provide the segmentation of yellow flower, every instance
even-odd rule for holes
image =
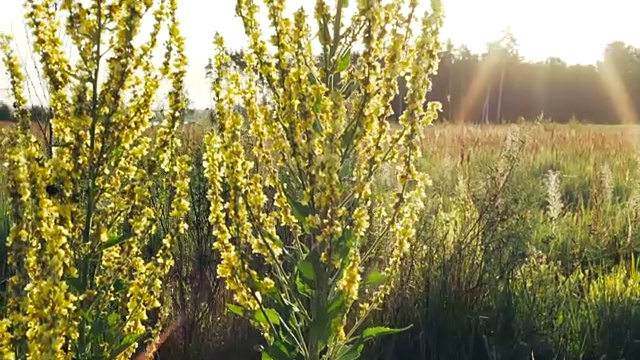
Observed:
[[[341,1],[334,15],[324,1],[316,1],[315,16],[321,27],[318,36],[322,50],[320,60],[313,53],[313,36],[303,10],[296,11],[291,19],[284,16],[284,0],[265,0],[266,12],[275,33],[266,40],[262,39],[257,19],[258,7],[252,0],[239,0],[235,10],[243,22],[250,44],[244,58],[246,67],[239,69],[233,66],[222,37],[216,34],[215,75],[211,87],[216,106],[212,111],[218,125],[206,136],[205,173],[209,183],[210,221],[214,228],[214,248],[222,258],[217,270],[239,305],[254,310],[261,300],[260,290],[276,287],[286,299],[296,284],[279,283],[290,276],[283,260],[297,263],[308,255],[319,256],[329,279],[338,279],[325,288],[345,293],[345,320],[353,303],[367,304],[360,309],[362,315],[379,304],[391,288],[392,280],[369,292],[361,290],[361,262],[369,261],[370,253],[363,254],[363,244],[370,245],[373,253],[390,244],[381,269],[395,275],[414,237],[418,212],[424,207],[426,179],[413,165],[421,154],[417,143],[420,127],[435,118],[437,106],[423,107],[430,77],[435,71],[439,44],[437,34],[442,22],[439,2],[433,1],[433,13],[424,17],[421,35],[414,36],[412,26],[418,2],[408,1],[409,12],[403,11],[403,0],[359,2],[351,25],[344,25]],[[390,103],[398,91],[397,79],[408,74],[407,110],[398,118],[402,129],[393,131],[387,119],[392,116]],[[394,194],[378,194],[376,178],[384,166],[397,169],[397,188]],[[350,50],[359,41],[364,48],[359,61],[350,62]],[[267,264],[268,272],[259,276],[251,266],[258,263]],[[345,337],[343,325],[335,330]],[[278,284],[270,282],[278,275]],[[320,291],[313,296],[326,296]]]

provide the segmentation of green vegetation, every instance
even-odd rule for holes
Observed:
[[[371,322],[393,327],[413,326],[410,330],[376,342],[365,354],[366,359],[529,359],[532,353],[536,359],[600,359],[603,354],[609,359],[635,358],[640,352],[640,316],[636,302],[640,292],[637,271],[637,256],[640,245],[640,174],[636,142],[640,129],[634,126],[542,125],[500,126],[435,126],[423,135],[424,156],[419,166],[433,176],[425,209],[421,214],[410,254],[401,265],[402,284],[390,294],[382,311],[374,312]],[[159,349],[164,359],[204,359],[211,356],[243,360],[257,355],[249,344],[261,344],[260,336],[245,321],[224,310],[231,298],[214,272],[219,259],[209,245],[213,228],[208,222],[207,183],[202,166],[202,129],[190,127],[181,133],[192,155],[189,230],[177,245],[170,286],[176,290],[162,302],[180,324]],[[381,186],[393,187],[394,177],[390,169],[378,179]]]

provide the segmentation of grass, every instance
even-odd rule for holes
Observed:
[[[524,124],[513,127],[440,125],[426,129],[422,140],[424,157],[418,166],[428,171],[434,182],[428,191],[431,199],[419,222],[410,257],[403,263],[402,281],[373,321],[397,327],[413,324],[411,331],[376,342],[365,359],[532,359],[602,359],[637,358],[640,354],[640,276],[637,272],[637,258],[640,245],[640,171],[636,148],[640,127],[580,125]],[[211,228],[207,221],[206,187],[201,168],[201,127],[190,127],[184,133],[193,162],[189,233],[178,241],[175,266],[170,285],[176,291],[164,302],[183,323],[161,348],[162,359],[257,358],[252,349],[258,338],[246,324],[223,311],[228,295],[215,275],[216,256],[211,250]],[[0,242],[7,238],[6,197],[0,196]],[[380,189],[393,186],[393,174],[387,173],[379,182]]]
[[[388,340],[379,346],[392,354],[385,358],[434,359],[529,359],[533,353],[536,359],[569,359],[632,358],[639,355],[640,325],[637,308],[637,278],[635,258],[639,243],[637,224],[639,180],[635,147],[638,128],[589,126],[523,125],[518,127],[523,143],[504,153],[508,127],[436,127],[425,136],[425,166],[434,178],[430,208],[422,217],[421,230],[416,239],[415,248],[402,276],[406,280],[380,318],[394,325],[414,323],[412,333]],[[560,172],[557,190],[544,183],[549,170]],[[549,199],[561,199],[562,206],[556,219],[551,216]]]

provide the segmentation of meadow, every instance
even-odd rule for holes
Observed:
[[[640,126],[565,125],[524,123],[516,125],[459,125],[437,124],[426,129],[420,138],[423,156],[416,165],[431,176],[426,207],[419,215],[416,234],[411,241],[411,254],[402,260],[400,281],[379,311],[374,312],[370,321],[400,328],[413,324],[408,331],[382,338],[366,349],[365,359],[632,359],[640,356],[640,287],[637,260],[640,238],[640,178],[638,143]],[[259,359],[254,347],[262,341],[248,323],[224,309],[231,297],[215,270],[220,258],[211,248],[213,228],[208,219],[207,185],[202,166],[204,126],[192,126],[181,132],[191,163],[189,231],[178,238],[174,250],[175,262],[162,304],[177,326],[171,328],[160,348],[160,359]],[[7,193],[0,193],[0,246],[3,250],[11,221]],[[377,180],[377,190],[396,187],[393,169],[387,168]],[[0,252],[0,293],[8,275],[5,252]]]

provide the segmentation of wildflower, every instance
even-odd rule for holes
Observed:
[[[244,57],[246,68],[239,70],[233,67],[221,36],[214,36],[216,76],[211,87],[216,105],[213,111],[220,124],[206,136],[205,173],[209,183],[210,221],[214,228],[213,247],[222,257],[217,271],[238,304],[252,314],[266,297],[278,304],[291,307],[292,314],[307,314],[280,326],[287,331],[265,328],[263,324],[256,324],[270,344],[285,333],[288,338],[279,345],[292,344],[291,354],[315,352],[318,346],[306,338],[308,322],[316,320],[318,308],[298,309],[301,304],[326,304],[338,293],[345,298],[332,312],[332,344],[327,344],[329,354],[349,338],[368,313],[382,302],[394,283],[393,279],[373,289],[362,286],[361,270],[384,245],[390,244],[381,269],[388,274],[397,274],[403,257],[409,251],[418,214],[424,206],[429,179],[416,168],[415,161],[421,156],[418,140],[421,128],[436,117],[440,107],[432,102],[425,109],[426,93],[431,86],[429,77],[436,70],[439,45],[437,33],[442,24],[440,4],[434,0],[431,13],[423,17],[421,34],[415,37],[412,26],[418,2],[397,0],[387,3],[358,1],[350,26],[343,22],[345,2],[337,2],[334,14],[324,1],[317,1],[314,16],[320,23],[318,38],[322,51],[320,58],[313,54],[312,34],[303,9],[296,11],[290,19],[284,16],[284,0],[265,0],[267,17],[275,32],[267,41],[262,39],[257,19],[258,7],[252,0],[239,0],[235,10],[243,22],[250,46]],[[406,111],[399,118],[401,131],[393,131],[386,120],[393,114],[389,104],[398,91],[397,78],[409,74]],[[377,193],[376,178],[380,172],[396,166],[397,187],[384,196]],[[353,304],[361,304],[354,327],[345,328]],[[351,50],[359,40],[365,48],[357,61],[353,61]],[[230,104],[241,105],[246,111],[247,119],[240,117]],[[261,80],[272,99],[260,101]],[[266,270],[258,275],[256,264],[264,264]],[[298,299],[298,292],[311,297],[311,301]]]
[[[157,254],[149,260],[144,259],[141,250],[151,235],[157,233],[157,214],[153,209],[152,193],[155,177],[164,177],[172,194],[169,216],[173,219],[169,234],[185,232],[184,218],[189,207],[187,199],[187,158],[178,154],[180,142],[174,136],[185,104],[182,96],[185,64],[184,45],[175,16],[177,4],[175,0],[160,0],[153,14],[155,19],[149,40],[140,47],[133,45],[133,39],[140,29],[143,15],[154,5],[152,1],[103,1],[95,1],[90,4],[64,1],[57,11],[69,14],[64,25],[52,8],[53,0],[26,0],[27,22],[34,38],[33,49],[40,59],[53,113],[51,124],[55,137],[62,145],[42,161],[42,147],[31,134],[25,98],[22,93],[23,73],[6,37],[0,42],[10,76],[19,125],[6,144],[10,187],[18,196],[12,204],[16,220],[9,239],[10,264],[17,272],[9,281],[10,300],[7,318],[11,326],[0,326],[0,350],[4,354],[25,350],[19,357],[48,358],[73,358],[76,350],[84,356],[93,351],[100,353],[120,345],[120,338],[111,345],[95,340],[85,319],[98,317],[117,309],[124,309],[124,337],[151,330],[153,339],[159,334],[148,321],[148,311],[159,306],[163,278],[173,264],[171,249],[174,240],[171,235],[166,235]],[[147,135],[152,102],[159,86],[159,78],[152,60],[160,28],[169,21],[170,36],[164,62],[158,74],[170,79],[174,85],[169,97],[169,119],[152,138]],[[59,32],[62,25],[82,60],[74,64],[67,58]],[[87,74],[102,74],[100,65],[106,59],[106,79]],[[108,59],[99,49],[107,43],[113,57]],[[55,198],[47,191],[50,184],[56,184],[59,190]],[[125,358],[135,352],[136,342],[120,355]],[[126,291],[115,290],[115,282],[127,285]],[[120,225],[126,222],[127,234],[121,234]],[[82,205],[73,199],[82,193]],[[13,342],[4,342],[9,333]],[[80,286],[67,279],[78,279]]]
[[[553,221],[557,220],[562,210],[563,206],[561,196],[559,176],[559,172],[550,170],[547,174],[546,180],[547,192],[548,212],[549,216]]]

